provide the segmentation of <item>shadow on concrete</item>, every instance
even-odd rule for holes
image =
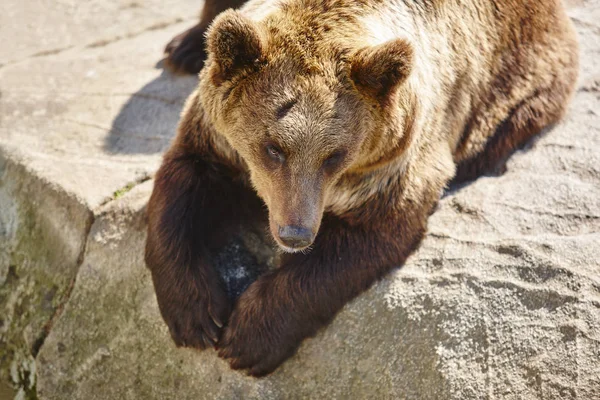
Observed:
[[[160,76],[148,83],[131,97],[123,107],[113,122],[111,129],[105,140],[104,149],[110,153],[139,154],[148,154],[162,152],[166,149],[175,134],[181,111],[186,100],[196,87],[198,83],[197,76],[176,76],[163,70]]]
[[[555,123],[544,128],[538,133],[529,138],[526,142],[512,151],[491,170],[482,173],[478,176],[472,179],[462,180],[457,180],[456,178],[450,181],[447,188],[443,194],[442,198],[446,197],[455,193],[477,181],[480,177],[502,177],[507,171],[511,158],[516,155],[522,153],[526,153],[533,149],[537,143],[549,134],[557,127]]]

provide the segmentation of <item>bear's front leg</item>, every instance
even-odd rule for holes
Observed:
[[[256,376],[268,374],[294,353],[302,340],[315,334],[319,328],[327,324],[346,303],[365,290],[394,267],[400,266],[419,243],[425,231],[426,219],[433,203],[415,209],[406,209],[401,213],[396,209],[389,209],[389,214],[384,207],[374,207],[363,222],[357,224],[353,222],[354,216],[347,219],[330,216],[325,217],[313,248],[308,254],[297,253],[286,255],[280,268],[261,277],[248,288],[239,299],[218,345],[220,357],[228,358],[233,369],[249,369],[249,373]]]
[[[197,74],[201,69],[206,58],[204,34],[205,36],[206,27],[198,24],[174,37],[166,46],[164,52],[166,57],[165,62],[166,67],[173,72],[185,74]]]
[[[238,8],[248,0],[205,0],[198,24],[174,37],[165,47],[166,65],[171,71],[178,73],[197,74],[203,66],[206,58],[205,43],[205,36],[207,28],[215,17],[224,10],[231,8]]]
[[[227,321],[230,311],[230,304],[219,275],[209,261],[210,249],[217,247],[236,229],[248,220],[248,215],[259,215],[262,205],[255,195],[240,182],[236,181],[235,171],[211,159],[211,154],[193,154],[176,145],[165,156],[164,161],[155,178],[155,185],[148,207],[148,234],[145,259],[147,265],[151,271],[159,308],[173,339],[178,346],[201,348],[212,346],[218,341],[223,326]]]

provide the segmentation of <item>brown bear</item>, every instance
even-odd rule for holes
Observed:
[[[252,0],[237,11],[229,10],[216,17],[206,34],[207,56],[198,87],[185,106],[177,135],[158,172],[148,208],[149,219],[146,260],[152,274],[160,310],[177,345],[202,348],[214,345],[233,368],[246,369],[255,376],[266,375],[293,354],[303,339],[315,334],[347,303],[395,267],[401,266],[423,238],[430,214],[450,181],[467,181],[492,170],[512,152],[545,127],[562,118],[577,77],[578,49],[575,32],[559,1],[473,0],[458,2],[446,0]],[[209,254],[246,226],[264,226],[282,251],[277,268],[260,275],[234,303],[228,298]]]

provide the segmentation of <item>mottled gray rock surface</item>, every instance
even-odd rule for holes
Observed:
[[[484,178],[447,194],[431,218],[428,238],[406,264],[345,308],[328,328],[303,343],[298,353],[271,376],[258,380],[233,371],[211,351],[176,350],[160,317],[148,272],[142,263],[145,234],[144,208],[153,184],[150,179],[174,130],[183,101],[195,85],[195,78],[175,78],[154,67],[167,40],[189,24],[199,5],[190,0],[163,7],[160,2],[36,2],[37,14],[30,13],[34,3],[9,0],[0,19],[0,37],[17,34],[24,38],[2,47],[0,53],[0,157],[0,380],[16,382],[20,396],[37,396],[42,399],[292,399],[296,398],[443,399],[600,399],[600,87],[600,0],[568,0],[567,5],[581,37],[582,67],[579,87],[566,120],[510,159],[504,176]],[[8,396],[5,383],[0,384],[0,400]]]

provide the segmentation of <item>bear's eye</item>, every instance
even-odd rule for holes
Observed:
[[[323,162],[323,166],[326,168],[334,168],[338,166],[338,165],[342,163],[346,155],[346,151],[337,151],[333,153]]]
[[[267,155],[272,159],[281,163],[285,160],[285,157],[281,149],[280,149],[276,146],[272,144],[268,144],[265,148]]]

